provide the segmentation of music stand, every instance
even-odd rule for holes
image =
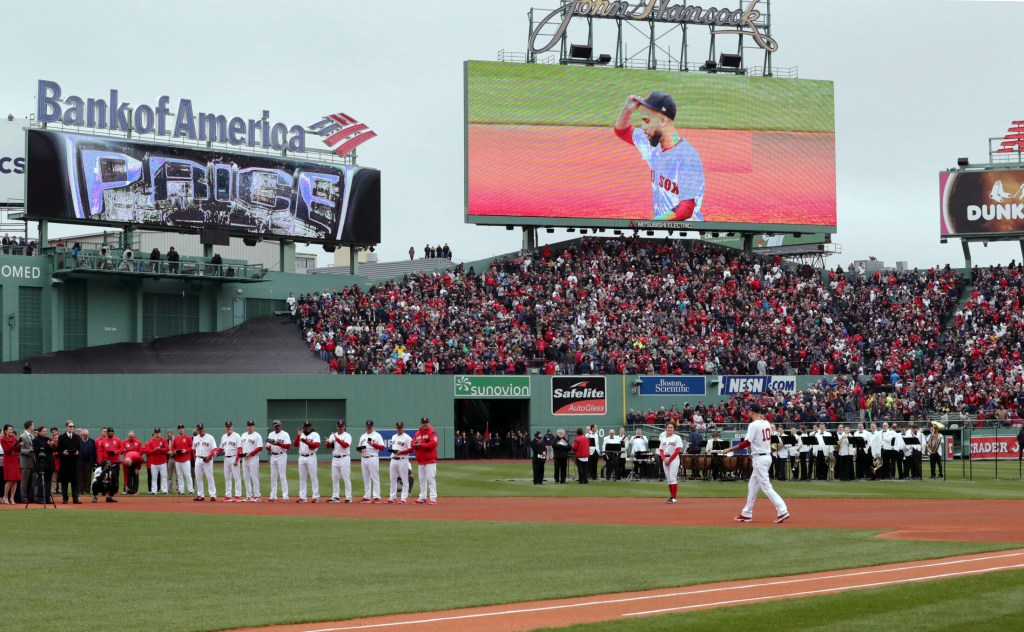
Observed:
[[[781,437],[783,445],[789,446],[793,446],[797,445],[797,440],[795,436],[789,435],[784,435]]]
[[[854,436],[849,438],[850,443],[858,450],[864,450],[866,447],[866,442],[864,438],[858,436]]]
[[[605,457],[606,481],[609,473],[607,469],[612,468],[611,473],[611,477],[618,481],[619,477],[618,467],[619,463],[619,458],[622,447],[622,443],[610,443],[605,446]]]

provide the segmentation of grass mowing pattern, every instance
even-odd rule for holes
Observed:
[[[647,95],[653,90],[668,91],[677,103],[676,127],[680,129],[736,129],[835,133],[833,83],[826,81],[781,79],[720,74],[649,71],[641,73],[626,69],[473,61],[468,61],[467,69],[468,123],[473,124],[594,126],[610,128],[629,94]]]
[[[1002,632],[1021,628],[1020,602],[1024,571],[1007,571],[907,585],[852,591],[841,594],[802,598],[679,614],[671,614],[557,628],[562,631],[613,632],[642,629],[646,632],[720,632],[727,630],[783,629],[789,632],[901,631]]]
[[[457,522],[424,522],[117,512],[26,511],[4,510],[5,532],[29,536],[34,555],[45,564],[48,579],[39,585],[7,572],[3,588],[8,603],[32,604],[41,593],[67,595],[67,607],[9,608],[3,626],[10,630],[135,630],[142,620],[160,630],[207,630],[276,623],[307,622],[635,590],[832,569],[1003,549],[1011,545],[911,542],[877,539],[871,531],[830,531],[739,529]],[[628,546],[678,551],[678,564],[632,564]],[[773,564],[750,566],[752,552],[770,547],[788,554],[773,556]],[[609,556],[613,546],[623,554]]]

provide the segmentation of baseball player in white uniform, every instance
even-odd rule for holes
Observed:
[[[216,500],[216,490],[212,460],[217,450],[217,444],[212,436],[205,433],[205,424],[198,424],[197,429],[199,434],[193,438],[192,444],[195,455],[195,486],[197,495],[194,501],[203,501],[205,495],[204,478],[209,488],[211,502]]]
[[[682,438],[675,433],[675,424],[669,421],[666,425],[666,430],[660,435],[659,456],[662,462],[666,480],[669,486],[670,496],[666,501],[667,504],[677,504],[677,477],[680,465],[681,454],[684,448]]]
[[[351,436],[346,430],[346,424],[345,420],[338,420],[337,425],[337,430],[328,437],[327,445],[332,449],[332,463],[331,467],[332,477],[332,496],[329,502],[334,503],[340,502],[340,481],[344,480],[345,503],[352,503],[352,491],[350,473],[350,446],[352,441]]]
[[[261,502],[259,474],[259,454],[263,448],[263,441],[261,435],[255,431],[255,424],[254,420],[247,420],[247,432],[241,435],[241,461],[242,477],[246,492],[246,502]]]
[[[270,454],[270,491],[269,502],[276,502],[279,482],[281,491],[281,501],[289,500],[286,472],[287,466],[287,452],[291,445],[291,440],[287,432],[283,431],[280,420],[273,420],[272,425],[273,430],[267,436],[267,447]]]
[[[386,449],[381,435],[374,431],[374,424],[373,420],[366,420],[366,432],[361,436],[356,448],[361,454],[361,465],[364,484],[364,494],[361,503],[381,503],[379,472],[379,452]]]
[[[410,485],[409,478],[410,468],[409,455],[412,451],[412,439],[410,435],[404,433],[404,423],[400,421],[396,423],[396,432],[389,441],[389,449],[392,453],[390,467],[390,483],[388,504],[406,504]],[[400,479],[402,483],[400,498],[398,494],[397,485]]]
[[[674,126],[676,106],[671,96],[664,92],[654,91],[646,99],[636,95],[629,96],[614,123],[614,131],[620,139],[635,146],[650,168],[653,199],[653,219],[675,221],[704,221],[701,208],[705,190],[705,178],[701,159],[695,148],[678,133]],[[642,125],[638,128],[632,127],[631,116],[639,109],[642,115]]]
[[[748,487],[748,495],[746,504],[740,514],[734,518],[739,522],[751,522],[753,509],[758,490],[762,490],[775,506],[777,512],[776,523],[781,523],[791,517],[784,501],[774,490],[769,477],[769,470],[772,462],[770,440],[774,429],[764,418],[764,408],[755,403],[750,409],[751,420],[744,441],[723,451],[722,454],[728,454],[736,450],[750,448],[753,466]]]
[[[225,502],[240,502],[242,488],[239,467],[239,450],[241,442],[241,435],[233,432],[233,424],[230,420],[224,423],[226,430],[220,441],[218,453],[224,456],[225,498]]]
[[[299,450],[298,464],[299,476],[299,497],[295,502],[302,503],[307,503],[307,476],[311,485],[312,503],[319,503],[319,491],[317,469],[317,459],[316,454],[320,444],[320,435],[314,431],[310,421],[305,421],[301,430],[297,431],[294,444]]]

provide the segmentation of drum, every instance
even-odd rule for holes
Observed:
[[[694,469],[694,455],[690,454],[683,454],[681,460],[681,466],[682,470],[681,475],[685,478],[688,471],[692,472]]]
[[[694,455],[694,469],[695,473],[699,473],[703,478],[707,478],[711,469],[712,461],[712,455],[704,454],[699,455]]]
[[[738,463],[737,471],[742,479],[749,479],[752,473],[752,457],[749,455],[741,455],[737,457]]]
[[[730,475],[737,471],[739,463],[739,456],[730,454],[722,457],[722,467],[724,472]]]

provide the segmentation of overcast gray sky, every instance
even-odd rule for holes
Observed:
[[[68,94],[101,98],[114,87],[130,102],[154,104],[160,95],[191,98],[197,110],[256,118],[268,108],[274,121],[308,125],[326,113],[345,112],[366,123],[380,135],[359,148],[359,161],[383,171],[383,242],[378,251],[383,260],[404,258],[410,245],[449,242],[459,259],[474,259],[518,248],[519,232],[464,224],[462,62],[467,59],[495,60],[498,49],[525,51],[529,7],[554,8],[556,0],[474,0],[363,2],[344,0],[123,2],[101,5],[57,0],[41,5],[27,2],[7,3],[3,10],[3,78],[0,82],[0,108],[21,117],[33,112],[37,79],[57,80]],[[773,65],[799,68],[799,77],[835,81],[838,235],[844,253],[830,260],[831,266],[872,255],[889,263],[904,259],[914,266],[963,262],[959,242],[939,245],[938,173],[965,155],[977,162],[987,157],[987,138],[1003,135],[1011,120],[1024,119],[1019,57],[1024,3],[1007,1],[901,0],[775,0],[772,4],[773,35],[780,44]],[[975,262],[987,265],[1022,258],[1017,242],[974,249]],[[707,47],[701,39],[691,50],[691,59],[699,61]],[[612,52],[614,41],[598,39],[594,48]],[[540,238],[565,238],[561,232]]]

